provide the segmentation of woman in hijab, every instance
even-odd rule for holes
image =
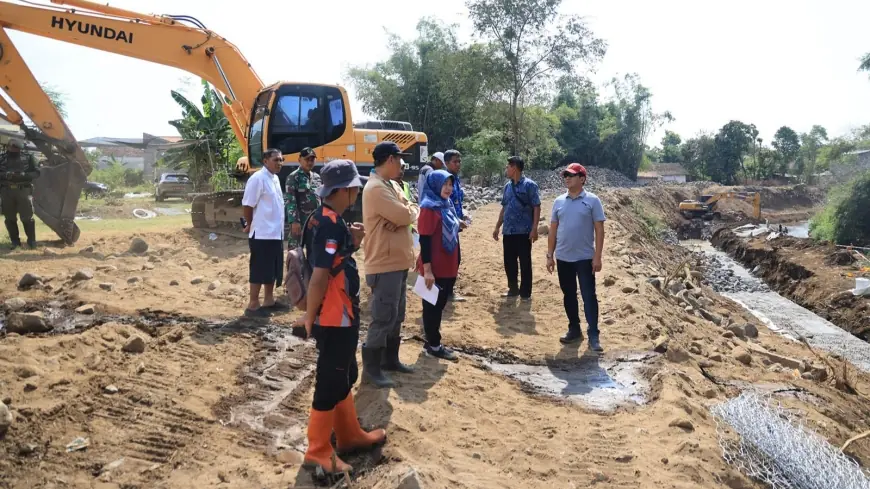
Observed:
[[[447,170],[434,170],[427,175],[424,187],[420,193],[420,214],[417,221],[421,250],[417,265],[417,271],[423,275],[427,288],[438,287],[438,298],[435,306],[423,299],[423,323],[426,340],[424,352],[434,357],[456,361],[458,356],[451,350],[441,344],[440,328],[443,310],[453,290],[458,273],[460,256],[459,235],[460,222],[455,213],[450,197],[453,190],[453,177]]]

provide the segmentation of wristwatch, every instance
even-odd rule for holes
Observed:
[[[546,256],[546,258],[551,259],[553,258],[553,253],[547,253]]]

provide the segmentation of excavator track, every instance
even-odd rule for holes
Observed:
[[[194,195],[191,207],[191,215],[193,227],[200,229],[231,229],[238,230],[240,226],[239,218],[243,217],[242,210],[243,189]]]

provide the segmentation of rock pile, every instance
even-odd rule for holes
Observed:
[[[719,293],[756,292],[769,292],[770,288],[760,280],[753,278],[742,277],[736,274],[733,268],[734,263],[729,260],[715,255],[703,254],[702,258],[704,265],[704,278],[713,290]]]

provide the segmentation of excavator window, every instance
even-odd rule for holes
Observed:
[[[345,131],[345,109],[340,91],[333,87],[301,85],[285,85],[279,88],[270,119],[268,145],[280,150],[285,154],[297,153],[305,147],[320,147],[339,139]]]
[[[272,91],[267,91],[261,93],[257,98],[253,113],[248,140],[249,144],[249,161],[252,167],[256,167],[262,164],[263,145],[262,142],[264,118],[268,109],[268,103],[271,97]]]

